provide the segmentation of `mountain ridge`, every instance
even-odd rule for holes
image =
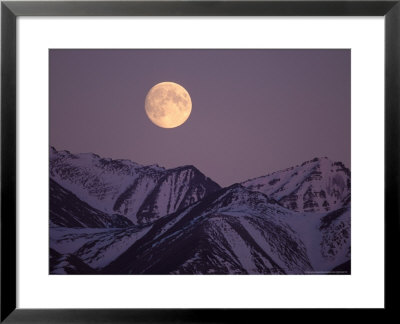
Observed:
[[[126,252],[104,269],[102,273],[142,273],[151,274],[174,273],[269,273],[285,274],[292,271],[296,273],[305,269],[312,271],[312,267],[309,261],[302,243],[292,234],[293,230],[286,225],[275,219],[276,208],[282,213],[285,209],[280,206],[271,206],[266,196],[260,193],[252,192],[237,184],[221,190],[212,194],[181,211],[168,216],[155,223],[153,227],[140,241],[136,241]],[[262,236],[256,241],[248,231],[268,232],[269,236],[279,236],[281,240],[270,240]],[[242,255],[238,243],[243,249],[248,244],[251,258]],[[244,212],[237,207],[243,208],[243,199],[247,202],[248,211]],[[196,258],[196,254],[208,255],[196,261],[187,261]],[[275,255],[271,255],[272,246],[276,249]],[[285,251],[291,250],[289,256]],[[226,232],[227,227],[231,229]],[[219,261],[224,258],[224,262]]]
[[[315,158],[298,165],[245,181],[241,183],[251,190],[262,192],[279,202],[284,207],[297,211],[315,212],[322,211],[327,211],[335,209],[342,204],[344,199],[349,195],[351,187],[350,183],[350,170],[346,168],[342,162],[332,161],[325,157],[323,158]]]
[[[157,166],[143,166],[129,160],[120,160],[104,159],[94,153],[73,154],[67,151],[57,151],[54,147],[50,147],[50,178],[77,196],[81,200],[101,211],[110,214],[119,214],[128,218],[135,224],[142,224],[150,222],[202,198],[209,193],[221,189],[219,185],[199,171],[196,167],[190,165],[167,169]]]
[[[330,273],[348,266],[351,256],[350,245],[351,237],[350,220],[351,202],[350,171],[340,162],[334,162],[325,157],[310,160],[296,166],[251,179],[222,188],[191,164],[168,169],[157,166],[144,166],[128,160],[104,159],[93,153],[73,154],[51,148],[50,173],[50,219],[52,226],[50,230],[50,246],[57,257],[50,262],[55,273],[75,273],[74,267],[79,268],[81,272],[111,274],[287,274]],[[61,269],[66,261],[69,265]],[[324,206],[324,199],[330,203]]]

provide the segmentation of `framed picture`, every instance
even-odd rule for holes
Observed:
[[[232,321],[273,308],[376,308],[393,309],[392,294],[398,282],[390,256],[395,255],[398,231],[399,68],[400,4],[396,1],[264,1],[250,2],[232,1],[22,2],[6,1],[2,3],[2,72],[1,137],[2,141],[1,256],[1,321],[11,322],[105,322]],[[369,292],[362,292],[368,282]]]

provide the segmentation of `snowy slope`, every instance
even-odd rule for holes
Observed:
[[[316,158],[300,165],[276,172],[260,177],[243,182],[242,185],[253,191],[259,191],[276,200],[284,207],[297,211],[316,212],[333,210],[342,206],[346,198],[350,193],[350,171],[340,162],[333,162],[326,158]]]
[[[107,273],[134,273],[235,274],[276,274],[327,273],[350,260],[350,206],[326,213],[300,213],[291,211],[271,202],[265,195],[247,190],[239,184],[211,195],[179,212],[174,213],[155,222],[149,226],[135,226],[124,229],[92,229],[50,228],[50,247],[64,255],[73,255],[96,271]]]
[[[96,209],[81,200],[71,192],[58,185],[54,180],[50,179],[50,226],[71,227],[108,228],[113,227],[122,228],[134,225],[129,219],[121,215],[114,214],[110,215]]]
[[[49,257],[50,257],[49,268],[49,273],[54,274],[96,274],[96,271],[83,262],[77,257],[75,255],[69,254],[62,255],[53,249],[50,248]]]
[[[143,166],[127,160],[118,160],[104,159],[94,154],[89,153],[79,154],[72,154],[67,151],[56,151],[53,147],[50,150],[50,178],[54,180],[63,187],[72,192],[80,199],[86,202],[93,207],[107,213],[114,213],[113,208],[115,201],[122,192],[142,173]],[[156,168],[151,170],[157,176],[158,171],[162,171],[162,169]]]
[[[279,214],[280,219],[291,226],[305,245],[311,263],[316,273],[325,273],[329,272],[334,268],[350,260],[351,227],[350,220],[351,209],[349,205],[333,211],[313,213],[305,212]]]
[[[305,162],[300,165],[222,189],[193,166],[184,166],[168,170],[155,166],[142,166],[130,161],[103,159],[93,154],[82,154],[74,155],[66,151],[58,152],[52,148],[50,166],[50,244],[52,255],[50,264],[52,273],[160,274],[296,274],[329,273],[334,269],[350,269],[351,245],[351,215],[350,172],[342,163],[323,158]]]
[[[266,196],[260,193],[250,191],[239,185],[235,185],[208,196],[185,210],[168,216],[155,222],[152,229],[117,259],[104,269],[104,273],[147,273],[160,274],[173,273],[192,274],[196,273],[209,274],[276,274],[305,273],[313,270],[304,245],[290,226],[275,216],[279,214],[294,213],[271,202]]]
[[[79,258],[83,262],[94,269],[100,269],[108,264],[115,259],[150,230],[151,226],[138,227],[138,225],[124,229],[92,229],[84,228],[80,229],[64,228],[50,228],[50,247],[54,250],[63,255],[73,255]]]
[[[336,210],[329,213],[322,218],[319,229],[322,235],[321,246],[321,254],[324,261],[330,264],[335,264],[336,267],[350,260],[351,252],[351,226],[350,213],[351,215],[350,205]]]
[[[146,199],[138,212],[138,223],[146,223],[184,208],[200,200],[207,195],[220,189],[218,185],[210,179],[205,176],[193,166],[185,166],[166,171],[164,176],[158,181],[157,185]]]
[[[79,199],[87,203],[94,208],[108,214],[119,214],[127,217],[135,224],[149,223],[167,214],[175,211],[201,199],[208,194],[220,189],[219,185],[205,176],[193,166],[188,166],[167,170],[158,166],[143,166],[127,160],[119,160],[105,159],[91,153],[83,154],[72,154],[67,151],[58,151],[51,147],[50,152],[50,178],[57,182],[62,187],[76,195]]]

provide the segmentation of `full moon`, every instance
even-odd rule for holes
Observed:
[[[189,93],[179,84],[172,82],[163,82],[157,84],[150,89],[145,100],[145,111],[150,120],[156,125],[163,128],[174,128],[183,124],[188,118],[191,113],[192,107],[191,99]]]

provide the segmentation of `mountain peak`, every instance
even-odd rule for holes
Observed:
[[[240,183],[235,183],[231,185],[227,187],[226,188],[226,189],[231,190],[248,190]]]
[[[333,162],[325,157],[315,158],[300,165],[257,178],[223,188],[207,177],[192,164],[166,170],[156,165],[143,167],[128,160],[115,160],[101,157],[92,153],[73,154],[50,147],[50,247],[50,273],[109,273],[116,274],[219,273],[299,274],[314,271],[327,271],[350,259],[350,172],[342,162]],[[304,212],[317,212],[306,217]]]
[[[73,193],[80,199],[98,210],[107,214],[117,213],[126,217],[136,224],[148,223],[189,205],[201,199],[210,193],[219,190],[220,186],[207,177],[191,164],[167,170],[156,165],[148,166],[143,166],[129,160],[104,158],[92,153],[86,153],[72,154],[67,151],[58,151],[50,146],[50,177],[66,189]]]
[[[312,159],[304,162],[300,165],[303,166],[307,164],[312,163],[319,162],[330,161],[328,157],[316,157]]]
[[[166,171],[175,172],[188,171],[192,171],[196,173],[201,173],[201,171],[194,166],[192,165],[182,165],[184,166],[180,166],[173,168],[169,169]]]
[[[328,211],[337,207],[340,207],[350,191],[350,170],[346,168],[342,162],[334,162],[326,157],[318,157],[293,167],[275,172],[261,177],[248,180],[242,183],[247,188],[253,191],[258,191],[277,201],[284,207],[297,211],[308,211],[312,212],[319,211]]]

